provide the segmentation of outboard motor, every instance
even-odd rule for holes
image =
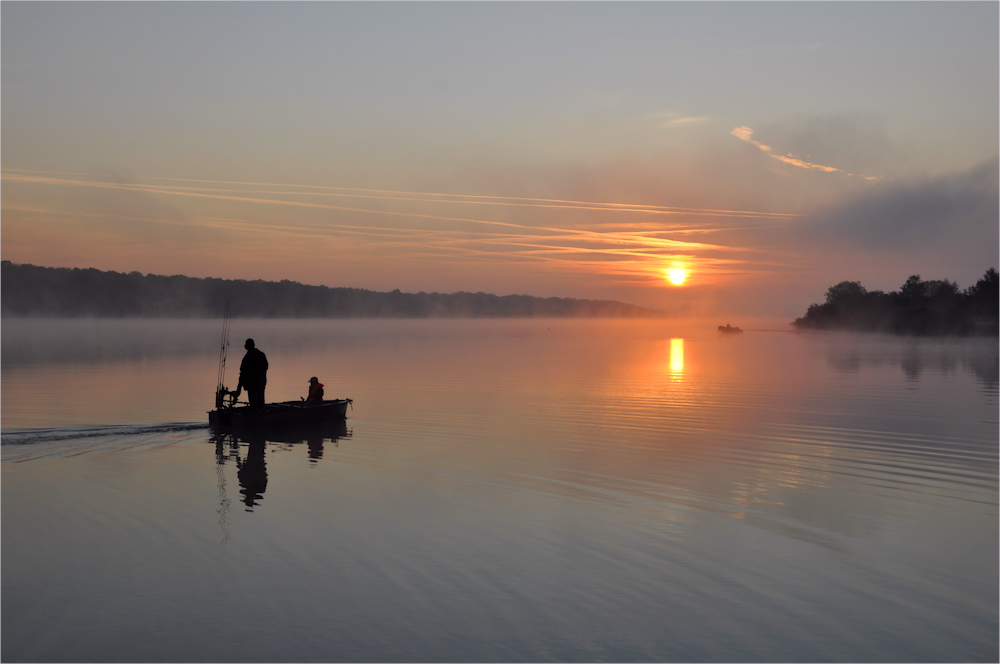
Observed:
[[[216,397],[215,404],[217,410],[222,408],[231,406],[232,401],[231,399],[229,404],[225,404],[225,397],[231,394],[224,386],[220,386],[216,393]]]

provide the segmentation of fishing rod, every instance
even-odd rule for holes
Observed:
[[[231,322],[230,299],[227,299],[225,305],[222,336],[220,350],[218,374],[217,375],[216,408],[222,408],[224,397],[229,393],[224,384],[227,354],[229,343],[229,334]]]

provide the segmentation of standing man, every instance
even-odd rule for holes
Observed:
[[[239,383],[236,390],[236,398],[238,398],[243,388],[247,389],[250,407],[255,410],[263,408],[268,364],[265,354],[255,347],[254,339],[247,339],[245,343],[246,354],[241,362]]]

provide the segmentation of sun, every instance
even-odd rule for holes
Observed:
[[[679,268],[671,268],[664,271],[669,281],[675,285],[681,285],[686,279],[688,274],[687,270]]]

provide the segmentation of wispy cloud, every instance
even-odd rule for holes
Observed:
[[[681,117],[673,118],[665,122],[665,126],[671,127],[705,122],[710,120],[710,116],[685,116]]]
[[[712,120],[711,116],[705,116],[683,115],[671,112],[652,114],[649,118],[657,123],[660,128],[673,128],[702,123]]]
[[[769,156],[784,163],[804,169],[815,170],[831,173],[842,173],[851,177],[857,177],[871,181],[877,181],[883,179],[879,176],[869,176],[851,173],[835,167],[807,162],[791,154],[781,154],[774,151],[772,147],[753,139],[753,130],[745,125],[733,129],[730,135],[757,147]]]
[[[801,214],[728,209],[667,206],[612,202],[579,201],[562,199],[496,196],[335,187],[328,186],[227,181],[132,177],[136,180],[165,181],[233,185],[237,188],[212,188],[113,181],[102,179],[112,177],[98,174],[42,172],[3,168],[4,181],[41,184],[55,184],[135,191],[171,195],[216,198],[228,200],[361,211],[357,208],[283,199],[265,199],[260,196],[269,195],[348,198],[435,204],[452,204],[602,211],[664,215],[685,215],[771,219],[798,219]]]
[[[705,275],[718,271],[730,272],[737,265],[787,264],[791,257],[731,243],[709,241],[718,232],[782,226],[800,218],[795,214],[544,198],[530,198],[244,182],[132,177],[128,183],[108,176],[3,169],[3,184],[129,192],[213,202],[207,209],[196,203],[188,218],[162,220],[173,227],[197,227],[231,236],[235,245],[254,247],[282,244],[307,254],[328,251],[335,242],[355,257],[418,260],[452,264],[471,261],[517,265],[536,263],[574,274],[602,274],[619,279],[641,279],[655,273],[671,257],[684,256]],[[72,205],[26,205],[13,197],[4,196],[4,212],[29,212],[34,218],[64,224],[72,219],[99,218],[102,213]],[[512,219],[503,211],[512,207],[534,209],[539,213],[529,220]],[[445,214],[457,206],[467,206],[483,215]],[[228,214],[218,215],[220,204],[228,205]],[[126,226],[121,233],[141,233]],[[276,216],[265,209],[285,210]]]

